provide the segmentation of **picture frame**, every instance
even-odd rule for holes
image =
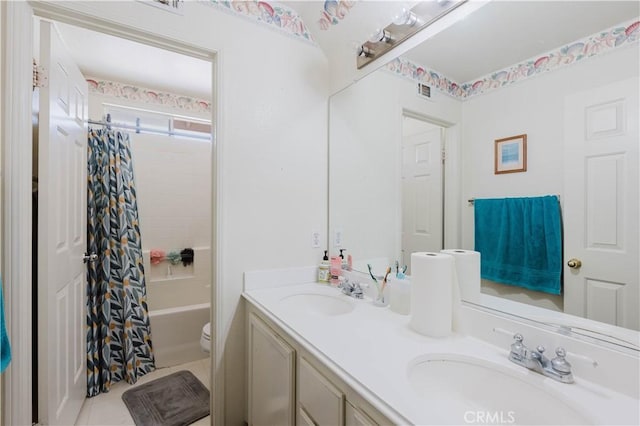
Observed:
[[[159,8],[172,13],[180,15],[184,15],[183,6],[184,8],[184,0],[136,0],[147,5]]]
[[[500,174],[526,172],[527,168],[527,134],[523,134],[495,140],[494,163],[494,174]]]

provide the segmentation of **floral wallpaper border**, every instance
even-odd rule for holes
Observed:
[[[455,82],[435,71],[427,69],[404,58],[398,58],[386,65],[385,69],[393,74],[432,86],[446,94],[459,99],[465,99],[516,83],[542,73],[558,69],[580,61],[621,47],[636,42],[640,39],[640,20],[631,20],[561,47],[498,71],[493,72],[478,79],[461,84]]]
[[[436,71],[428,69],[407,59],[399,56],[387,64],[383,69],[395,75],[428,85],[439,90],[444,93],[457,98],[464,98],[464,93],[461,87],[456,83],[440,73]]]
[[[312,35],[304,23],[302,17],[293,9],[278,3],[253,0],[203,0],[208,4],[215,7],[220,10],[245,17],[266,25],[269,25],[306,41],[316,43]]]
[[[167,106],[187,111],[202,112],[208,113],[212,110],[211,102],[204,100],[181,95],[158,91],[151,89],[137,87],[133,85],[105,80],[92,78],[86,78],[89,88],[89,92],[126,99],[147,104],[151,104]]]
[[[342,0],[338,1],[334,0],[326,0],[323,5],[323,9],[320,13],[320,18],[317,22],[321,30],[325,31],[337,24],[346,17],[350,10],[356,3],[356,1],[350,1]]]

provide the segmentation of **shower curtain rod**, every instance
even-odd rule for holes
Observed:
[[[145,132],[158,134],[172,136],[179,136],[196,139],[205,140],[212,140],[210,135],[205,136],[197,135],[176,131],[162,130],[131,125],[114,123],[109,120],[103,121],[98,121],[89,119],[85,121],[89,124],[99,125],[109,128],[113,127],[126,130],[132,130],[136,132],[136,133]]]

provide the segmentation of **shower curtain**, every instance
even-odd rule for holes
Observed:
[[[88,397],[94,396],[102,392],[108,392],[111,385],[123,379],[132,384],[140,377],[155,369],[150,330],[136,196],[130,147],[128,134],[106,128],[89,130],[88,139],[88,252],[98,254],[97,261],[89,264],[87,297],[87,363]]]

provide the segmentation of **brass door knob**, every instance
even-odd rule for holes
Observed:
[[[572,258],[567,263],[567,264],[570,268],[577,269],[581,267],[582,266],[582,262],[578,259]]]

